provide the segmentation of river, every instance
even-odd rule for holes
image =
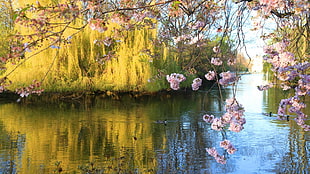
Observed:
[[[244,130],[238,133],[232,132],[227,132],[226,136],[238,150],[232,155],[225,154],[228,162],[223,165],[216,162],[213,157],[207,154],[206,148],[214,147],[220,150],[219,143],[224,138],[221,132],[213,131],[209,125],[202,120],[202,115],[207,113],[219,116],[225,112],[220,99],[218,90],[191,92],[138,97],[131,95],[125,95],[120,98],[115,99],[99,96],[89,96],[79,100],[62,100],[55,102],[38,101],[8,102],[1,100],[0,107],[0,173],[40,174],[49,173],[153,173],[163,174],[170,173],[206,174],[229,173],[249,174],[254,173],[291,173],[308,174],[310,166],[310,132],[306,132],[296,125],[294,119],[284,120],[279,120],[275,117],[268,117],[261,113],[276,112],[281,97],[285,97],[286,93],[278,90],[258,91],[256,86],[263,82],[264,76],[259,74],[243,75],[237,89],[237,99],[246,108],[245,117],[247,121]],[[230,97],[233,93],[228,89],[223,93],[223,97]]]

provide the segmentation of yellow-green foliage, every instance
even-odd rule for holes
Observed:
[[[97,87],[104,86],[107,88],[111,88],[111,90],[146,90],[145,86],[148,82],[148,80],[151,76],[152,67],[149,61],[152,58],[145,53],[141,51],[146,50],[153,50],[152,45],[150,39],[155,37],[155,31],[144,29],[128,32],[125,33],[125,40],[121,41],[116,51],[117,58],[112,58],[112,60],[106,62],[106,66],[103,73],[96,73],[95,83]]]
[[[81,32],[76,35],[70,40],[72,44],[60,45],[60,49],[54,48],[50,48],[34,56],[35,50],[26,53],[26,61],[13,72],[8,78],[14,82],[10,87],[13,91],[15,87],[28,86],[34,79],[41,80],[48,73],[43,82],[43,88],[47,91],[69,91],[92,90],[135,91],[155,91],[167,87],[167,83],[163,82],[163,77],[158,82],[154,81],[150,85],[148,80],[158,73],[156,68],[162,68],[167,66],[170,71],[175,69],[177,63],[171,64],[172,60],[167,58],[166,48],[161,48],[164,52],[162,58],[157,58],[154,62],[149,54],[153,54],[154,46],[151,41],[156,37],[156,30],[144,28],[131,31],[126,31],[121,33],[120,42],[115,42],[112,46],[108,47],[103,44],[99,45],[94,44],[95,40],[101,40],[114,35],[115,28],[118,28],[117,24],[109,24],[109,29],[102,34],[87,27]],[[116,56],[108,60],[104,61],[104,64],[100,64],[97,60],[110,52],[108,51],[114,51]],[[15,65],[7,64],[7,73],[15,68]],[[65,38],[77,31],[69,30],[65,34]],[[47,47],[50,43],[44,42],[42,48]],[[168,65],[172,66],[171,69]]]
[[[177,64],[177,60],[173,54],[169,53],[165,45],[155,47],[152,41],[156,38],[156,29],[144,28],[138,28],[133,30],[123,31],[119,31],[120,25],[110,22],[108,25],[108,30],[102,33],[91,29],[87,25],[82,31],[78,32],[74,29],[67,29],[61,37],[65,39],[73,35],[72,39],[67,39],[72,43],[68,44],[54,45],[61,48],[50,48],[51,41],[46,41],[42,43],[42,47],[37,50],[33,50],[25,53],[25,58],[14,64],[10,62],[6,64],[7,71],[2,76],[9,74],[8,78],[14,83],[8,88],[13,91],[15,88],[27,86],[34,80],[41,81],[43,78],[42,88],[46,91],[55,91],[59,92],[66,91],[79,91],[83,90],[92,91],[100,90],[104,91],[108,90],[115,91],[155,91],[160,90],[169,86],[165,79],[165,74],[169,74],[172,72],[179,72],[179,67]],[[19,31],[22,34],[34,33],[30,29],[22,26],[15,26],[15,30]],[[102,41],[107,38],[115,38],[111,46],[104,45]],[[23,1],[19,1],[15,5],[16,8],[27,3]],[[75,21],[76,27],[83,26],[83,21]],[[164,73],[159,76],[155,76],[159,73],[157,69],[164,69]],[[155,58],[151,56],[155,51],[161,55]],[[109,55],[111,53],[115,53],[111,59],[107,59],[105,55]],[[41,4],[56,3],[49,1],[40,1]],[[35,17],[36,14],[27,14],[27,16]],[[61,30],[61,25],[59,28],[55,28],[55,32]],[[38,50],[48,48],[45,50],[37,54]],[[30,4],[36,2],[26,1]],[[26,38],[23,42],[27,42]]]

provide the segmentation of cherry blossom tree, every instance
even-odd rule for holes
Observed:
[[[120,26],[115,33],[144,27],[157,29],[159,34],[154,43],[164,44],[181,59],[184,76],[181,71],[163,75],[174,91],[180,89],[180,84],[186,80],[186,74],[197,74],[197,66],[203,62],[206,67],[204,76],[206,80],[213,80],[220,90],[227,86],[233,86],[234,96],[226,100],[221,96],[225,104],[226,111],[222,116],[204,115],[203,119],[216,131],[228,131],[239,132],[243,130],[243,126],[246,122],[244,115],[245,110],[235,97],[236,88],[240,75],[236,72],[230,72],[227,66],[235,66],[237,52],[242,49],[246,49],[244,41],[245,37],[244,25],[254,11],[257,15],[254,20],[253,30],[261,30],[267,25],[266,21],[272,21],[275,25],[274,32],[268,34],[262,33],[261,37],[272,44],[266,44],[264,60],[271,65],[271,69],[279,81],[283,90],[291,89],[295,90],[295,95],[287,99],[280,100],[278,116],[285,116],[287,111],[297,114],[296,123],[309,132],[310,126],[304,122],[308,116],[302,112],[307,107],[303,102],[304,97],[309,97],[310,91],[309,58],[310,10],[310,2],[302,0],[199,0],[195,1],[187,0],[145,0],[141,1],[129,0],[81,0],[77,1],[59,1],[62,3],[40,4],[39,2],[16,8],[11,17],[16,27],[28,28],[27,32],[16,32],[9,38],[10,48],[8,54],[0,56],[2,71],[5,71],[5,64],[9,63],[16,64],[15,68],[0,78],[0,92],[5,91],[7,86],[11,84],[10,77],[11,73],[34,55],[49,49],[60,49],[61,44],[71,44],[70,39],[87,27],[102,33],[108,30],[110,22],[116,23]],[[43,91],[39,86],[43,81],[35,81],[27,87],[16,89],[16,93],[23,97],[33,94],[39,94]],[[206,148],[207,152],[220,163],[226,164],[226,157],[219,155],[215,148]],[[230,141],[225,138],[219,145],[232,155],[236,150]],[[202,84],[203,80],[197,77],[193,80],[192,89],[197,91]],[[265,90],[273,86],[273,84],[259,87],[259,90]],[[75,30],[74,34],[68,36],[64,34],[68,30]],[[211,42],[211,38],[219,38],[217,43]],[[108,39],[101,42],[112,44]],[[32,52],[31,56],[26,56],[26,52]]]

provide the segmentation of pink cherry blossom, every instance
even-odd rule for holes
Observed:
[[[281,83],[280,86],[283,90],[288,90],[292,88],[284,83]]]
[[[196,29],[196,30],[201,28],[205,26],[206,25],[205,22],[201,21],[197,21],[192,27],[192,29]]]
[[[212,148],[206,148],[206,151],[209,152],[207,153],[213,157],[215,157],[219,155],[216,149],[214,147]]]
[[[208,153],[210,155],[215,158],[216,161],[221,164],[226,164],[226,160],[224,156],[220,156],[215,148],[206,148],[206,150]]]
[[[235,64],[236,64],[236,59],[232,58],[230,58],[229,60],[228,58],[227,65],[231,66]]]
[[[221,164],[226,164],[226,160],[224,156],[218,156],[214,158],[216,159],[216,161]]]
[[[211,128],[214,130],[220,131],[223,130],[224,124],[223,124],[221,119],[217,118],[214,118],[212,124],[211,123]]]
[[[199,88],[202,84],[202,79],[198,78],[195,78],[193,81],[192,86],[192,90],[194,90],[195,91],[199,89]]]
[[[179,88],[180,82],[182,82],[186,80],[186,79],[184,75],[182,74],[173,73],[169,76],[168,74],[166,77],[167,81],[170,83],[170,87],[174,90],[178,90],[180,87]]]
[[[203,120],[208,123],[212,123],[214,119],[214,115],[210,115],[207,114],[203,115]]]
[[[237,149],[233,147],[228,149],[227,150],[228,154],[234,154],[235,152],[236,150],[237,152]]]
[[[288,46],[288,42],[287,42],[283,40],[279,42],[278,42],[274,44],[273,43],[273,47],[277,52],[281,53],[284,52],[287,46]]]
[[[177,43],[181,41],[183,41],[188,40],[192,38],[190,35],[186,34],[187,35],[182,35],[174,38],[174,42]]]
[[[208,80],[214,80],[216,76],[216,73],[213,71],[209,71],[206,75],[205,73],[205,78]]]
[[[219,53],[221,51],[219,46],[215,46],[214,48],[213,46],[213,52],[215,53]]]
[[[234,132],[241,132],[239,131],[243,130],[243,128],[244,128],[241,124],[232,122],[230,125],[231,126],[227,129]]]
[[[221,148],[227,149],[231,147],[232,145],[229,140],[225,140],[220,142],[220,147],[223,147]]]
[[[211,64],[213,64],[217,66],[222,65],[223,62],[222,61],[220,58],[213,58],[212,56],[211,60]]]
[[[273,8],[274,9],[284,10],[285,6],[285,1],[281,0],[259,0],[260,3],[262,7],[263,11],[264,11],[268,14],[270,14],[270,12]]]
[[[225,140],[220,142],[220,146],[226,150],[229,154],[233,154],[237,149],[233,146],[229,140]]]
[[[229,122],[231,121],[233,116],[229,113],[228,112],[224,114],[221,118],[222,118],[222,122],[225,124],[231,123]]]
[[[238,79],[235,73],[232,73],[229,71],[225,72],[222,72],[220,75],[220,77],[223,77],[219,80],[219,84],[224,85],[229,85],[235,83]]]

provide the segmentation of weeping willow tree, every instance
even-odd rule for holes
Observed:
[[[0,44],[0,57],[2,57],[6,55],[8,53],[9,49],[9,44],[10,44],[6,38],[9,36],[12,31],[13,24],[12,20],[10,20],[12,17],[12,9],[13,11],[11,4],[12,4],[10,0],[6,1],[4,0],[0,0]],[[2,65],[0,60],[0,67]]]
[[[179,69],[176,57],[166,52],[168,52],[164,45],[154,45],[153,41],[156,37],[156,29],[145,27],[137,27],[133,30],[121,30],[119,25],[110,21],[106,31],[102,32],[98,32],[85,25],[79,29],[78,27],[83,26],[83,19],[74,23],[75,27],[71,26],[58,38],[54,40],[60,39],[66,41],[56,45],[48,41],[42,41],[38,50],[32,50],[26,49],[23,59],[7,62],[5,75],[14,83],[8,88],[12,90],[21,86],[27,86],[31,81],[35,80],[42,81],[42,87],[47,91],[93,91],[100,90],[104,91],[108,90],[117,91],[157,91],[167,87],[164,77],[158,70],[163,68],[166,74]],[[28,35],[35,32],[26,27],[16,25],[15,28],[20,34]],[[54,26],[55,32],[59,31],[61,27]],[[17,6],[25,4],[23,1],[18,1]],[[22,41],[27,47],[27,37]],[[159,52],[160,56],[154,57],[155,51]],[[52,22],[61,24],[61,20]],[[39,14],[26,14],[29,16]],[[51,3],[48,1],[39,3]],[[151,80],[157,77],[157,80]]]

